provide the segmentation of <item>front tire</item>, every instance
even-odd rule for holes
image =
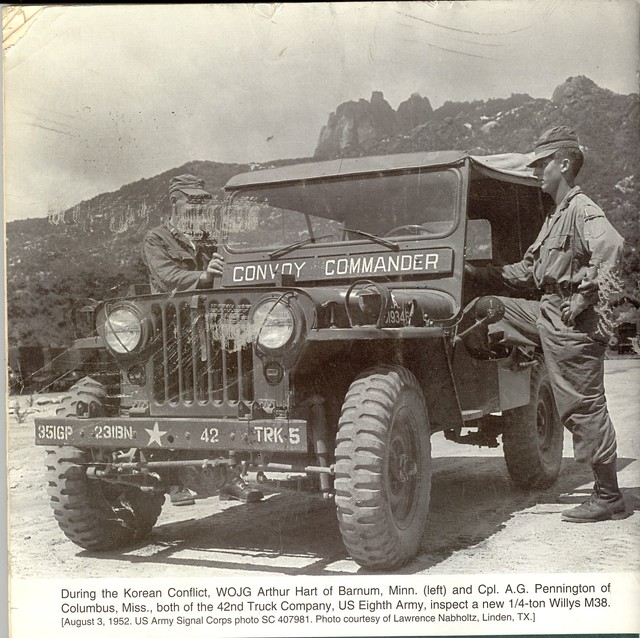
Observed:
[[[66,536],[77,545],[87,550],[106,551],[125,547],[148,535],[159,517],[164,500],[164,494],[144,493],[139,489],[131,486],[114,484],[87,477],[84,466],[92,461],[90,451],[67,447],[46,449],[46,470],[50,503],[59,526]]]
[[[557,410],[547,370],[543,360],[539,358],[531,373],[531,391],[529,404],[510,411],[505,415],[507,421],[503,433],[503,444],[505,460],[509,474],[516,485],[527,490],[548,488],[556,482],[561,466],[563,446],[563,429]]]
[[[46,475],[51,506],[59,526],[66,536],[77,545],[87,550],[106,551],[125,547],[147,536],[159,517],[164,500],[164,493],[145,492],[133,486],[113,483],[87,477],[86,468],[93,460],[91,451],[68,447],[57,447],[46,450]],[[95,416],[104,414],[107,393],[103,385],[87,377],[72,386],[68,395],[63,397],[55,415],[59,417],[74,417],[80,414]]]
[[[414,375],[401,366],[379,366],[362,374],[352,383],[344,401],[336,441],[335,494],[339,526],[345,546],[355,561],[361,566],[376,569],[394,569],[402,566],[418,554],[428,516],[431,481],[431,460],[430,427],[422,391]]]

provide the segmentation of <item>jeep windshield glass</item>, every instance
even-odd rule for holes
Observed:
[[[304,182],[242,190],[231,198],[225,215],[226,243],[232,250],[259,249],[295,248],[318,243],[349,241],[366,241],[373,236],[380,238],[418,237],[428,235],[443,235],[451,230],[455,221],[457,193],[459,186],[458,174],[454,169],[412,173],[353,177]]]

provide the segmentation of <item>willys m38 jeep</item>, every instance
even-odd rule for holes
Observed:
[[[486,336],[486,324],[499,320],[504,307],[491,291],[465,280],[465,260],[476,265],[517,262],[536,235],[543,219],[544,197],[521,155],[472,156],[454,151],[347,159],[267,169],[238,175],[228,181],[223,209],[225,233],[217,248],[225,257],[225,272],[212,289],[105,300],[95,312],[96,330],[120,366],[120,385],[115,392],[88,378],[76,384],[53,417],[35,419],[36,444],[47,447],[47,474],[52,508],[62,530],[77,545],[92,550],[110,550],[142,539],[157,521],[168,487],[178,483],[204,495],[215,495],[232,467],[264,479],[267,473],[305,473],[327,499],[334,499],[343,542],[356,563],[374,569],[396,569],[417,555],[428,517],[431,483],[431,435],[438,432],[454,442],[496,447],[501,434],[508,473],[524,489],[545,489],[556,480],[561,462],[563,435],[541,353],[518,347],[470,347],[465,335]]]

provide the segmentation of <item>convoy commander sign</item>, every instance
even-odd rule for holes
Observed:
[[[295,259],[284,261],[270,261],[233,265],[230,269],[232,283],[237,285],[274,283],[279,275],[294,276],[296,281],[311,281],[349,278],[354,276],[381,277],[434,274],[451,274],[453,262],[451,248],[442,249],[410,250],[396,253],[378,254],[348,255],[344,257],[331,257],[308,259]]]

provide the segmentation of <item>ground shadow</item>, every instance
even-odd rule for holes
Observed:
[[[340,561],[350,560],[341,540],[333,504],[311,494],[284,492],[274,494],[262,503],[232,506],[210,515],[179,522],[157,525],[149,539],[150,551],[107,552],[100,555],[104,559],[142,563],[224,569],[237,573],[245,571],[287,575],[338,575],[354,572],[341,567]],[[580,502],[588,496],[592,479],[590,468],[565,458],[558,482],[546,491],[529,492],[516,489],[508,478],[503,459],[498,457],[445,457],[435,459],[429,522],[425,533],[421,554],[415,562],[396,572],[406,574],[422,571],[438,564],[456,552],[476,545],[501,530],[515,513],[540,504],[550,504],[549,514],[558,516],[558,504]],[[640,508],[640,487],[624,489],[630,513]],[[636,459],[618,459],[618,468],[622,468]],[[360,568],[357,573],[365,574],[373,572]]]
[[[517,488],[509,479],[502,459],[469,459],[448,458],[435,460],[429,523],[423,540],[421,557],[398,573],[410,574],[423,571],[443,561],[457,551],[469,548],[484,541],[505,527],[506,522],[518,512],[537,506],[543,506],[537,513],[559,516],[562,506],[570,507],[583,502],[591,494],[593,478],[590,466],[565,458],[557,482],[548,489],[540,491],[528,491]],[[639,488],[622,489],[627,505],[627,515],[640,508]],[[618,471],[637,459],[618,459]],[[480,460],[483,468],[482,474],[478,477],[477,470]]]
[[[155,547],[151,555],[136,555],[135,547],[123,552],[100,553],[102,558],[139,563],[152,563],[209,567],[231,570],[235,573],[248,572],[276,573],[285,575],[325,573],[326,566],[349,556],[340,540],[334,505],[314,495],[284,492],[271,495],[263,502],[252,504],[236,504],[222,511],[200,518],[157,525],[148,541]],[[340,570],[331,570],[335,574]]]

